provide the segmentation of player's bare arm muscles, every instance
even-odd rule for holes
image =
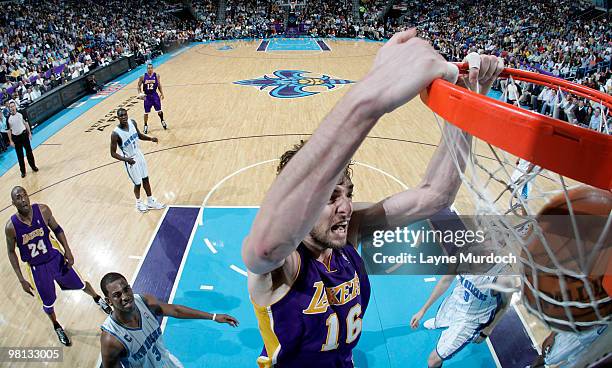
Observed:
[[[452,283],[455,276],[453,275],[444,275],[436,285],[430,296],[426,302],[418,312],[413,315],[410,322],[410,326],[413,328],[417,328],[421,319],[426,312],[437,300],[441,296],[446,292]]]
[[[122,156],[117,154],[117,148],[120,139],[117,133],[113,132],[111,135],[110,148],[110,156],[114,158],[121,161],[126,161],[126,158]]]
[[[361,211],[358,217],[362,221],[359,225],[361,236],[384,227],[395,227],[429,217],[442,209],[448,207],[453,203],[461,183],[460,177],[444,138],[442,138],[427,167],[426,173],[417,187],[391,196]],[[444,135],[453,137],[458,144],[462,144],[464,151],[467,152],[471,138],[453,126],[446,125]]]
[[[25,279],[20,268],[19,264],[19,260],[17,254],[15,250],[16,246],[16,235],[14,227],[10,219],[6,224],[5,228],[5,232],[7,247],[7,252],[10,263],[24,291],[33,296],[33,289],[29,282]]]
[[[446,62],[431,50],[431,46],[422,40],[415,38],[416,30],[411,30],[397,34],[381,48],[372,69],[362,81],[354,86],[327,116],[305,146],[294,156],[277,178],[268,192],[255,219],[251,232],[243,245],[242,257],[249,270],[257,274],[263,274],[280,267],[313,227],[350,159],[373,126],[382,115],[393,110],[414,97],[434,79],[444,76],[448,69]],[[406,65],[415,65],[407,69]]]
[[[157,74],[158,90],[159,90],[161,99],[164,99],[164,94],[162,88],[161,78],[159,74]]]
[[[152,137],[144,134],[140,131],[136,122],[134,121],[132,121],[137,132],[138,136],[140,140],[147,141],[158,142],[158,140],[156,137]]]
[[[122,366],[120,362],[122,356],[126,354],[125,348],[121,342],[116,338],[110,334],[105,331],[102,331],[100,339],[101,347],[102,368],[121,368]]]
[[[64,256],[69,266],[70,266],[74,263],[74,259],[66,237],[63,230],[54,217],[51,210],[47,205],[43,204],[38,204],[44,221],[54,233],[57,239],[63,247],[64,251]]]
[[[51,210],[47,205],[43,204],[38,204],[41,211],[44,221],[55,234],[58,239],[66,251],[68,252],[69,250],[67,239],[61,227],[57,221],[54,217]]]
[[[161,302],[155,297],[148,294],[141,295],[149,308],[156,315],[168,316],[181,319],[202,319],[213,320],[213,316],[216,322],[229,324],[234,327],[238,326],[238,321],[233,317],[223,314],[215,314],[197,310],[182,305],[174,304],[169,304]]]
[[[430,216],[443,209],[452,205],[461,184],[461,179],[448,145],[452,145],[454,150],[458,157],[461,171],[465,170],[465,163],[461,160],[467,157],[471,144],[471,136],[450,124],[446,124],[440,142],[429,163],[425,175],[417,187],[391,196],[371,206],[356,210],[350,225],[358,228],[358,237],[370,234],[375,230],[404,225]],[[480,92],[486,94],[490,88],[492,82],[503,69],[503,63],[493,56],[470,54],[466,60],[470,66],[470,73],[468,81],[460,80],[459,84],[478,85]],[[355,239],[355,245],[360,241]]]
[[[19,280],[19,281],[24,280],[24,278],[19,266],[19,260],[15,249],[16,247],[16,233],[13,225],[10,219],[5,226],[5,234],[6,238],[7,250],[8,255],[11,265]]]
[[[138,82],[137,88],[138,92],[138,94],[141,94],[142,92],[142,86],[144,81],[144,77],[142,76],[140,76]]]

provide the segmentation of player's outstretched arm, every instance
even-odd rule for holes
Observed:
[[[33,292],[33,288],[29,282],[25,280],[19,265],[19,260],[15,250],[16,244],[16,235],[14,227],[10,219],[5,226],[5,232],[7,247],[7,251],[9,260],[12,267],[21,285],[23,290],[30,295],[34,296]]]
[[[448,207],[453,203],[461,184],[459,170],[464,171],[465,167],[465,161],[471,146],[471,136],[450,124],[446,124],[440,142],[427,167],[426,172],[418,186],[387,198],[376,204],[359,211],[355,210],[353,225],[358,227],[360,236],[365,235],[382,228],[400,226],[431,216],[442,209]],[[488,92],[492,83],[503,69],[503,63],[494,56],[480,55],[473,53],[466,59],[471,66],[469,77],[459,82],[471,88],[479,90],[484,93]],[[459,169],[456,165],[457,160],[459,164]],[[454,155],[458,157],[456,161]]]
[[[151,141],[157,143],[158,141],[159,140],[155,137],[153,137],[143,134],[139,129],[136,122],[134,121],[132,121],[137,132],[139,139],[145,141]]]
[[[104,368],[121,368],[122,366],[120,362],[121,357],[126,353],[125,348],[121,342],[116,338],[107,332],[106,331],[102,331],[100,339],[101,350],[102,366]]]
[[[452,283],[455,276],[453,275],[444,275],[436,285],[430,296],[426,302],[420,310],[411,317],[410,325],[413,329],[418,327],[419,323],[423,316],[430,307],[436,302],[439,297],[443,295]]]
[[[148,295],[143,295],[145,302],[152,312],[158,315],[169,316],[181,319],[202,319],[213,320],[219,323],[226,323],[236,328],[239,324],[238,320],[231,316],[224,314],[218,314],[201,311],[177,304],[169,304],[160,302],[156,297],[146,294]]]
[[[449,74],[449,64],[425,41],[415,37],[417,32],[413,29],[395,35],[379,50],[373,66],[364,79],[355,85],[331,111],[312,135],[308,142],[291,160],[275,180],[268,192],[255,219],[249,235],[244,242],[242,252],[243,260],[250,271],[256,274],[265,274],[280,267],[312,228],[330,196],[347,164],[368,133],[383,114],[390,112],[410,100],[434,80]]]

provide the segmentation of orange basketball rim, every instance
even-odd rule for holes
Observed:
[[[438,78],[431,84],[421,98],[432,110],[447,121],[478,138],[521,158],[554,172],[581,182],[606,190],[612,189],[612,136],[581,127],[481,95]],[[612,96],[600,92],[581,85],[557,78],[518,69],[505,68],[500,77],[523,81],[546,86],[589,99],[608,108],[612,108]],[[467,73],[468,68],[467,62],[458,65],[461,74]]]

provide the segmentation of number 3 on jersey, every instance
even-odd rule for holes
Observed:
[[[30,243],[27,245],[31,252],[31,258],[34,258],[42,252],[42,254],[48,253],[47,252],[47,248],[43,240],[44,239],[42,239],[37,242],[39,243]]]
[[[347,334],[345,344],[350,344],[360,335],[362,328],[362,320],[359,316],[361,313],[361,304],[357,304],[350,309],[346,318],[346,328]],[[337,314],[333,313],[326,319],[327,333],[327,337],[325,342],[322,346],[321,351],[330,351],[338,348],[339,328],[339,320]]]

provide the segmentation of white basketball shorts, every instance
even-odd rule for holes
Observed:
[[[135,163],[132,165],[126,162],[124,162],[128,175],[134,185],[142,185],[142,179],[148,177],[148,170],[146,162],[144,156],[141,152],[137,152],[135,156],[131,158],[135,159]]]

